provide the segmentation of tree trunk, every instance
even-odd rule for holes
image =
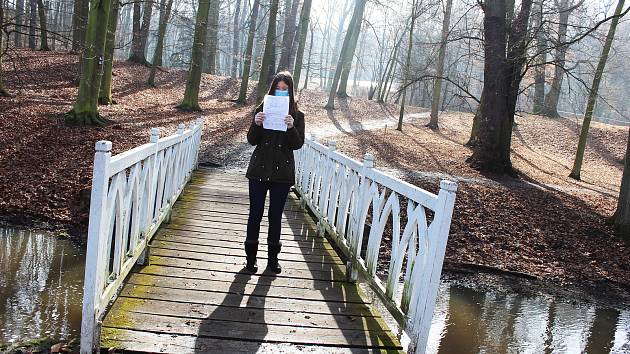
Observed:
[[[452,6],[452,0],[447,0],[442,26],[442,34],[440,47],[438,57],[435,82],[433,90],[432,104],[430,117],[430,121],[427,126],[433,130],[439,129],[438,120],[438,116],[440,101],[440,97],[442,86],[442,78],[444,71],[444,67],[449,30]]]
[[[304,84],[303,89],[307,89],[311,65],[312,52],[314,40],[314,28],[312,25],[310,29],[311,34],[309,48],[308,60],[307,67]]]
[[[534,78],[534,87],[533,114],[544,114],[545,87],[546,75],[545,71],[547,58],[546,59],[547,45],[545,34],[543,16],[543,4],[544,0],[537,0],[534,12],[533,13],[533,26],[532,31],[535,31],[536,45],[536,64]]]
[[[16,3],[15,25],[15,29],[14,46],[18,48],[22,47],[22,36],[21,32],[23,31],[24,11],[24,0],[17,0]]]
[[[243,70],[240,90],[238,100],[237,98],[237,103],[243,104],[246,103],[248,85],[252,60],[252,55],[254,40],[256,29],[256,23],[258,15],[259,7],[259,0],[254,0],[251,14],[249,24],[249,31],[247,44],[246,49],[244,56]]]
[[[40,29],[40,50],[45,51],[49,51],[50,49],[48,43],[48,36],[47,25],[46,14],[44,5],[43,0],[37,0],[38,13],[39,17]]]
[[[98,103],[104,105],[116,104],[112,97],[112,80],[113,58],[115,43],[115,38],[118,20],[119,8],[120,5],[119,0],[112,0],[110,15],[109,16],[104,59],[103,75],[101,81]]]
[[[218,32],[219,20],[219,0],[210,0],[210,6],[208,19],[207,40],[207,49],[205,63],[205,68],[204,72],[214,75],[217,74],[216,63],[217,65]]]
[[[393,53],[389,59],[389,62],[379,90],[377,102],[381,103],[385,103],[387,93],[391,85],[391,81],[393,81],[393,77],[397,63],[398,51],[401,45],[404,35],[401,35],[400,39],[398,40],[393,49]]]
[[[405,105],[406,92],[407,92],[406,86],[408,81],[410,77],[411,55],[413,47],[413,39],[416,16],[416,0],[412,0],[412,4],[411,19],[408,42],[408,48],[405,65],[404,72],[402,94],[402,98],[400,106],[399,118],[398,123],[397,130],[402,131],[403,122]],[[447,0],[450,2],[451,0]]]
[[[337,97],[348,97],[347,90],[347,84],[352,66],[360,33],[361,31],[363,15],[361,15],[357,22],[355,22],[350,44],[347,49],[345,64],[342,66],[342,70],[337,91]],[[365,8],[366,1],[363,5]]]
[[[198,101],[199,90],[201,79],[201,74],[203,65],[203,61],[208,19],[210,3],[210,0],[200,0],[198,6],[192,51],[190,67],[188,74],[187,83],[183,100],[177,107],[182,110],[187,111],[201,111]]]
[[[278,12],[279,0],[275,10],[273,10],[273,4],[274,0],[270,0],[270,15],[268,25],[267,35],[265,38],[265,48],[262,61],[264,62],[265,57],[269,58],[267,64],[263,66],[261,62],[261,69],[265,67],[265,79],[266,81],[263,86],[269,85],[275,76],[276,72],[276,59],[277,54],[276,49],[277,39],[277,16]],[[273,12],[274,20],[270,22],[271,18],[271,12]],[[269,38],[269,33],[273,33],[273,37]],[[260,95],[257,95],[258,99],[262,99]],[[270,44],[267,44],[268,40],[271,40]],[[259,83],[259,89],[260,87],[260,81]],[[263,91],[267,91],[264,88]]]
[[[103,125],[108,121],[98,115],[98,98],[103,69],[103,61],[111,4],[111,0],[92,0],[91,7],[89,13],[86,34],[86,40],[82,57],[81,76],[77,99],[72,110],[66,114],[66,123],[77,125]]]
[[[278,7],[279,0],[271,0],[270,5],[269,20],[264,53],[260,72],[261,72],[257,88],[257,102],[261,102],[267,90],[270,79],[270,70],[272,71],[276,68],[273,64],[274,48],[274,40],[275,36]]]
[[[630,240],[630,128],[629,130],[629,135],[626,152],[624,160],[624,167],[617,207],[615,214],[613,217],[613,221],[619,232],[623,235],[625,239]]]
[[[278,63],[277,70],[278,72],[282,70],[290,70],[290,66],[289,64],[290,58],[290,54],[294,52],[293,47],[294,40],[296,29],[296,22],[297,12],[300,1],[298,0],[294,0],[292,4],[290,12],[285,11],[286,16],[285,17],[283,34],[282,35],[282,49],[280,59]]]
[[[30,10],[29,11],[29,47],[32,51],[36,49],[36,39],[37,17],[37,0],[30,0],[29,3]]]
[[[239,26],[241,0],[237,0],[235,9],[233,27],[232,53],[232,60],[230,72],[232,78],[237,78],[239,49],[240,45],[239,40],[240,39]]]
[[[73,37],[72,38],[72,51],[77,52],[81,49],[85,42],[87,22],[89,7],[89,0],[75,0],[72,18]]]
[[[477,132],[477,141],[475,145],[473,154],[469,160],[473,168],[487,172],[515,174],[510,159],[511,139],[512,129],[523,68],[526,61],[527,37],[527,30],[531,10],[532,0],[522,0],[520,13],[510,22],[512,26],[508,27],[506,17],[513,16],[513,10],[508,11],[507,0],[493,0],[484,2],[484,50],[485,54],[484,73],[484,86],[482,94],[481,115]]]
[[[131,51],[130,55],[128,59],[130,61],[137,62],[141,63],[142,55],[138,54],[142,52],[141,34],[142,18],[142,2],[140,0],[133,2],[133,14]]]
[[[484,67],[484,83],[482,95],[484,99],[481,106],[481,112],[477,137],[477,143],[471,159],[473,167],[502,173],[507,169],[511,168],[510,156],[501,150],[501,134],[500,130],[508,114],[507,101],[507,86],[504,78],[507,74],[505,51],[507,43],[506,4],[506,0],[485,0],[484,5],[484,52],[485,56]]]
[[[342,29],[346,19],[353,7],[349,7],[346,11],[344,3],[344,10],[340,16],[337,28],[338,29],[336,35],[333,49],[332,54],[332,60],[339,58],[340,50],[341,45],[342,47],[342,37],[343,33]],[[326,89],[330,88],[333,83],[334,75],[329,74],[326,83]],[[353,2],[356,7],[356,0],[347,2],[348,4],[352,4]],[[352,29],[354,26],[349,25],[348,30]],[[322,43],[328,43],[325,39]],[[328,60],[326,60],[326,65],[328,66]],[[326,45],[326,49],[330,46]],[[327,52],[327,58],[329,53]]]
[[[300,16],[299,29],[298,41],[298,45],[293,75],[294,83],[298,88],[300,79],[303,62],[304,51],[306,43],[307,33],[309,29],[309,22],[312,0],[305,0],[303,4],[302,9]],[[312,34],[311,36],[311,41],[309,49],[309,68],[310,66],[310,56],[312,48]],[[309,69],[307,67],[307,72]]]
[[[160,6],[160,15],[158,31],[158,36],[154,54],[153,61],[151,67],[150,74],[148,80],[148,84],[153,87],[155,87],[155,78],[157,67],[162,65],[162,61],[164,42],[166,31],[172,8],[173,0],[162,0]]]
[[[578,147],[572,170],[569,177],[580,180],[581,169],[591,120],[598,96],[599,87],[604,71],[612,44],[614,40],[616,29],[620,19],[620,15],[623,9],[625,0],[619,0],[615,12],[615,16],[612,20],[599,61],[589,95],[586,109],[579,139]]]
[[[146,1],[144,4],[144,8],[142,16],[142,22],[140,26],[140,4],[136,9],[136,4],[134,4],[134,35],[132,41],[132,53],[128,60],[137,63],[148,66],[149,64],[146,58],[146,52],[153,7],[153,1]]]
[[[336,67],[335,74],[329,93],[328,101],[324,108],[329,109],[335,109],[334,104],[334,98],[341,79],[341,75],[344,70],[349,70],[349,66],[351,65],[358,36],[360,29],[367,0],[357,0],[355,4],[353,15],[347,30]],[[357,33],[355,34],[355,29]]]
[[[0,97],[7,97],[10,95],[4,87],[3,77],[2,62],[2,57],[4,53],[4,34],[0,32]],[[0,28],[3,28],[4,24],[4,5],[3,1],[0,1]]]
[[[560,117],[557,108],[560,96],[563,79],[565,73],[564,69],[566,61],[566,54],[568,50],[568,45],[564,44],[566,40],[567,36],[568,23],[571,12],[578,8],[585,1],[581,0],[576,4],[567,0],[563,0],[560,2],[556,2],[559,14],[558,31],[558,38],[554,45],[556,49],[554,61],[554,77],[551,84],[550,89],[544,101],[543,114],[549,117]]]
[[[474,147],[476,145],[477,141],[478,134],[481,117],[481,111],[482,103],[481,103],[480,103],[476,110],[473,118],[473,122],[471,130],[471,134],[469,139],[467,143],[465,145],[470,147]],[[483,95],[481,101],[482,102],[483,102]]]

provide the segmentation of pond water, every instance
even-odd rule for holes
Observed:
[[[618,309],[599,307],[586,302],[562,300],[548,295],[525,296],[517,293],[495,292],[443,281],[440,288],[429,340],[428,352],[453,354],[486,353],[630,353],[630,309]],[[62,339],[79,336],[81,311],[82,287],[85,257],[81,248],[69,241],[44,232],[0,228],[0,343],[8,343],[43,337]]]
[[[0,228],[0,343],[12,343],[36,338],[49,337],[57,339],[65,339],[69,337],[78,337],[80,332],[84,266],[85,260],[84,251],[69,240],[59,238],[46,232],[22,230],[9,228]]]
[[[467,354],[474,353],[630,353],[630,309],[619,309],[599,307],[584,302],[565,300],[546,295],[526,296],[519,294],[477,290],[465,286],[441,283],[439,294],[429,338],[429,353]]]

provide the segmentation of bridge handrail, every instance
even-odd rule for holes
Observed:
[[[296,189],[305,205],[316,215],[319,233],[329,233],[349,260],[347,266],[349,281],[356,282],[359,271],[411,339],[409,351],[421,353],[425,351],[439,284],[456,194],[457,183],[444,180],[440,182],[440,192],[436,195],[373,168],[375,159],[369,154],[360,162],[338,152],[334,141],[328,141],[328,147],[307,136],[303,148],[295,151],[296,163]],[[386,229],[391,237],[391,253],[385,285],[377,274],[381,246]],[[403,263],[406,263],[402,293],[399,284]],[[367,240],[363,240],[367,221],[371,222]],[[401,208],[401,204],[406,204],[406,209]]]
[[[106,307],[115,296],[126,276],[136,262],[144,262],[146,246],[162,222],[169,217],[172,205],[176,201],[196,166],[204,119],[200,117],[186,129],[183,123],[179,125],[177,133],[160,139],[158,128],[151,129],[150,142],[111,157],[112,142],[108,141],[98,141],[95,146],[96,151],[94,159],[84,282],[81,335],[81,353],[92,353],[98,343],[99,323]]]

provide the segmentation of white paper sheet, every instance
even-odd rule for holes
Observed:
[[[278,96],[264,95],[263,111],[265,114],[265,119],[263,122],[263,128],[272,130],[287,131],[287,125],[284,121],[285,116],[288,115],[289,109],[289,96]]]

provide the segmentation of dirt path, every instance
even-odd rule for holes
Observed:
[[[346,122],[334,122],[307,127],[306,133],[314,136],[318,139],[329,138],[327,137],[348,135],[367,130],[388,129],[395,129],[399,121],[390,116],[385,118],[365,120],[361,122],[356,121]],[[229,172],[245,172],[249,163],[249,159],[254,149],[255,148],[245,141],[239,141],[225,148],[227,150],[218,156],[202,158],[200,165],[210,167],[216,167]],[[406,123],[414,122],[419,119],[423,119],[429,117],[429,112],[407,114],[403,120]]]

